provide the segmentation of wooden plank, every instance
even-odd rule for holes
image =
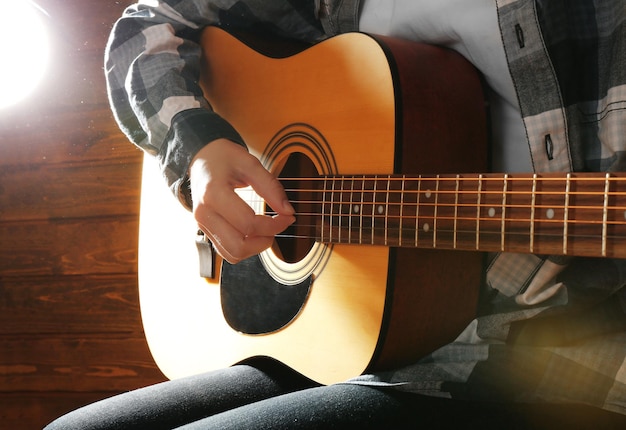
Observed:
[[[36,220],[123,215],[136,215],[139,211],[139,201],[141,186],[141,163],[118,163],[105,161],[75,164],[51,164],[20,166],[5,166],[0,172],[0,220],[5,222],[12,221],[22,222]]]
[[[135,163],[141,159],[143,153],[130,143],[119,129],[108,106],[104,106],[88,110],[47,110],[44,115],[32,115],[13,110],[9,110],[0,117],[0,166],[27,164],[31,165],[72,162],[88,162],[105,159]]]
[[[60,416],[87,404],[118,394],[118,392],[97,392],[78,393],[64,392],[32,392],[0,393],[0,429],[41,430],[44,426]]]
[[[118,333],[134,333],[142,330],[136,274],[117,275],[64,276],[52,277],[21,277],[0,279],[1,292],[0,299],[0,335],[22,334],[89,333],[101,332]]]
[[[80,392],[99,391],[103,389],[121,391],[162,381],[164,377],[155,364],[148,349],[143,333],[120,335],[98,333],[89,335],[85,334],[78,336],[67,335],[45,336],[32,335],[0,336],[0,392],[31,391],[73,391]]]
[[[0,223],[0,272],[3,277],[16,276],[70,275],[136,273],[137,269],[138,221],[137,216],[119,216],[112,218],[102,218],[59,220],[32,222]]]
[[[46,72],[46,79],[27,100],[15,107],[4,111],[0,123],[0,286],[2,293],[0,301],[0,428],[37,429],[65,412],[105,396],[163,380],[149,353],[141,328],[136,294],[137,222],[141,152],[130,145],[115,124],[108,106],[103,69],[104,46],[113,23],[132,0],[37,0],[49,12],[50,39],[53,49],[52,60]]]

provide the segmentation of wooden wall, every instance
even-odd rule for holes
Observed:
[[[137,287],[137,242],[141,155],[116,128],[107,103],[103,73],[103,49],[112,24],[131,0],[37,0],[49,13],[53,57],[44,82],[32,97],[13,108],[0,110],[0,429],[38,429],[57,416],[81,405],[116,393],[164,380],[152,359],[142,332]],[[32,51],[37,56],[37,46],[24,46]]]

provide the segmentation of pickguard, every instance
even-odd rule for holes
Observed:
[[[235,267],[227,262],[223,263],[221,274],[221,302],[224,318],[233,330],[247,334],[261,334],[274,332],[288,325],[298,314],[303,308],[312,284],[312,275],[296,285],[284,285],[277,281],[268,274],[257,255],[240,262]]]

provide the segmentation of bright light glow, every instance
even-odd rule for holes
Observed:
[[[28,96],[37,86],[44,74],[49,56],[49,40],[43,20],[44,13],[28,0],[15,0],[3,2],[2,9],[3,18],[0,31],[0,109],[14,104]]]

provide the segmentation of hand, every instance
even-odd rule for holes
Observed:
[[[210,143],[201,150],[192,161],[189,172],[194,217],[199,227],[209,238],[222,257],[230,263],[236,263],[244,259],[257,254],[271,246],[275,236],[295,221],[294,211],[280,182],[262,166],[258,159],[248,153],[245,148],[227,139],[219,139]],[[278,213],[273,216],[255,214],[252,208],[234,192],[235,188],[250,186]]]

